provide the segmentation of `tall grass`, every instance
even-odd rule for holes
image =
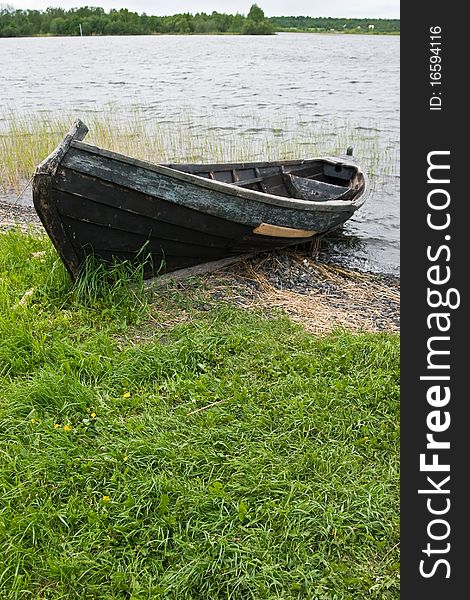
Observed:
[[[169,162],[210,162],[268,160],[311,157],[326,154],[344,154],[348,146],[354,146],[355,154],[369,173],[384,176],[397,171],[399,160],[395,149],[382,143],[374,126],[362,128],[352,122],[310,123],[300,117],[296,120],[281,120],[268,123],[253,115],[244,115],[235,122],[224,121],[220,118],[196,118],[189,113],[171,121],[159,122],[152,121],[140,110],[132,110],[125,113],[109,107],[99,113],[92,113],[85,119],[90,131],[85,141],[90,143],[154,163]],[[12,113],[1,118],[0,141],[0,188],[19,188],[22,182],[31,176],[36,165],[48,155],[64,137],[76,115],[58,115],[53,114],[21,115]]]
[[[325,338],[312,337],[278,313],[246,311],[215,301],[201,308],[197,289],[184,294],[161,290],[155,305],[150,306],[131,276],[125,286],[103,289],[99,273],[90,266],[81,289],[71,285],[47,238],[12,232],[0,234],[0,573],[0,598],[7,600],[169,600],[341,600],[398,598],[398,338],[390,335],[352,335],[339,331]]]

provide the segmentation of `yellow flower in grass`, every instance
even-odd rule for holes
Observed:
[[[61,425],[57,423],[54,424],[54,429],[58,429],[61,428]]]
[[[132,394],[128,391],[127,391],[123,393],[123,397],[125,398],[129,398],[131,395]]]
[[[110,496],[106,495],[103,495],[102,497],[102,501],[105,503],[109,502],[110,500]]]
[[[94,419],[95,419],[97,415],[96,414],[95,412],[91,412],[90,415],[91,418]]]
[[[63,426],[64,431],[68,431],[72,430],[72,427],[69,425],[64,425],[64,428]]]

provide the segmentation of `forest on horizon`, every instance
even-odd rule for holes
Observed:
[[[112,9],[108,12],[99,7],[88,7],[74,8],[69,10],[50,7],[42,11],[36,10],[20,10],[8,5],[0,5],[0,37],[108,35],[190,34],[235,34],[258,35],[272,34],[278,31],[338,32],[349,33],[400,33],[400,19],[378,19],[293,16],[265,17],[264,12],[258,5],[254,4],[246,16],[238,13],[234,15],[216,12],[191,14],[187,13],[164,16],[155,16],[133,12],[126,9]]]

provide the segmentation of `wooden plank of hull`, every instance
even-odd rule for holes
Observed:
[[[107,230],[118,230],[125,236],[129,234],[128,238],[130,244],[134,234],[140,235],[137,239],[141,244],[146,240],[156,240],[160,245],[165,245],[167,241],[172,242],[184,242],[185,246],[190,246],[195,249],[201,247],[203,253],[205,248],[217,248],[224,252],[254,252],[265,249],[272,249],[292,243],[291,236],[286,235],[279,239],[280,235],[270,237],[266,234],[262,237],[252,234],[248,227],[244,227],[243,235],[233,238],[223,238],[202,233],[175,225],[171,225],[132,213],[113,208],[106,205],[97,205],[85,198],[61,192],[56,190],[54,194],[59,212],[67,226],[67,234],[73,239],[75,221],[99,226],[104,229],[94,237],[101,242],[107,237]],[[295,237],[311,237],[310,232],[303,232]],[[226,223],[226,228],[230,229],[230,223]],[[91,229],[87,235],[92,234]]]
[[[280,167],[288,168],[289,167],[317,167],[324,161],[317,159],[290,159],[292,160],[268,161],[249,162],[227,163],[203,163],[199,164],[193,163],[171,163],[163,165],[176,170],[181,170],[189,173],[198,174],[209,173],[210,171],[215,172],[230,170],[235,170],[240,173],[247,172],[248,170],[258,168],[268,175],[272,175],[279,172]],[[81,143],[76,145],[80,147]]]
[[[251,254],[243,254],[234,257],[230,257],[218,260],[200,264],[190,267],[179,269],[164,275],[151,279],[146,282],[144,287],[149,290],[165,284],[170,281],[181,281],[193,277],[213,272],[221,269],[233,264],[238,263],[255,255]]]
[[[54,188],[61,191],[74,194],[77,198],[81,196],[85,198],[99,206],[108,206],[122,211],[127,215],[135,214],[162,223],[171,224],[201,233],[225,238],[234,239],[251,232],[251,227],[215,216],[181,205],[175,204],[139,191],[134,190],[87,175],[64,168],[59,168],[54,183]]]
[[[177,205],[183,205],[205,214],[209,214],[233,222],[248,225],[254,228],[262,222],[271,222],[281,226],[303,229],[312,229],[320,233],[328,230],[347,220],[355,209],[350,205],[300,210],[296,207],[288,207],[265,203],[261,200],[250,199],[237,195],[238,187],[231,192],[205,188],[195,184],[180,180],[130,164],[118,163],[107,157],[83,152],[72,147],[63,162],[66,167],[124,187],[129,187],[133,189]]]
[[[110,250],[117,258],[123,252],[136,252],[145,247],[145,252],[161,256],[171,255],[178,256],[196,256],[203,260],[208,260],[241,253],[251,253],[278,248],[305,240],[309,237],[305,235],[300,238],[268,236],[245,235],[235,240],[225,240],[225,246],[218,246],[204,245],[200,239],[198,244],[193,244],[184,236],[185,232],[183,228],[179,231],[175,228],[174,239],[162,239],[156,231],[154,236],[151,229],[143,233],[137,233],[76,219],[68,215],[62,215],[64,228],[73,246],[77,251],[84,246],[102,250]],[[158,227],[158,223],[154,223],[154,227]]]
[[[76,220],[69,217],[63,217],[64,225],[70,240],[76,249],[86,245],[96,248],[110,250],[118,254],[122,251],[138,252],[145,247],[145,252],[170,255],[195,256],[208,260],[218,258],[230,253],[229,249],[198,245],[193,245],[185,241],[165,240],[114,229],[92,223]]]
[[[172,240],[176,241],[184,239],[186,243],[195,246],[212,247],[225,249],[233,242],[233,238],[227,238],[187,228],[177,224],[172,224],[103,204],[98,204],[86,198],[55,190],[54,195],[59,213],[62,217],[93,224],[106,228],[114,229],[131,234],[137,234],[149,238],[157,238],[161,240]],[[243,235],[249,233],[249,227],[244,227]]]

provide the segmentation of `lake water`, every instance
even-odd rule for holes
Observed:
[[[183,114],[195,129],[212,128],[222,139],[250,133],[251,138],[280,144],[283,140],[297,140],[301,157],[317,155],[344,139],[343,153],[351,142],[359,162],[371,177],[371,193],[366,203],[336,237],[326,244],[329,254],[351,266],[369,270],[399,274],[399,36],[391,36],[289,33],[270,36],[165,36],[1,39],[0,44],[0,118],[11,112],[28,114],[38,112],[55,113],[72,112],[86,121],[86,114],[104,112],[111,103],[121,114],[138,112],[149,122],[177,121]],[[314,131],[322,131],[319,141],[312,143]]]

